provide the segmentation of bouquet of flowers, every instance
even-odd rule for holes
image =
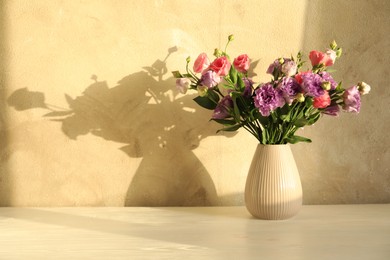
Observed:
[[[341,55],[342,51],[333,40],[327,52],[314,51],[310,52],[311,69],[302,70],[304,62],[300,51],[295,58],[278,58],[270,65],[267,71],[272,77],[268,83],[255,84],[248,72],[250,65],[250,59],[247,54],[241,54],[232,61],[226,51],[228,45],[233,39],[233,35],[230,35],[224,51],[215,48],[214,54],[215,58],[211,63],[206,53],[201,53],[194,62],[192,71],[189,67],[191,60],[187,57],[186,73],[182,74],[178,71],[172,72],[176,79],[176,86],[183,95],[188,89],[197,90],[198,96],[193,100],[202,107],[213,111],[210,119],[224,126],[218,131],[235,131],[242,127],[256,137],[261,144],[281,144],[303,142],[312,142],[309,139],[295,134],[297,130],[306,125],[312,125],[323,115],[338,116],[341,109],[348,112],[359,113],[361,102],[361,95],[367,94],[370,90],[370,86],[363,81],[344,90],[341,82],[336,82],[327,70]]]

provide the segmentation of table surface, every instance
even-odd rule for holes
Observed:
[[[370,259],[390,259],[390,203],[379,205],[344,205],[304,206],[297,216],[288,220],[270,221],[256,219],[250,216],[245,207],[163,207],[153,208],[149,207],[55,208],[0,208],[0,259],[216,259]]]

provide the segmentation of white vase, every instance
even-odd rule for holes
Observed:
[[[258,144],[248,173],[245,189],[245,202],[248,210],[255,218],[274,220],[290,218],[297,214],[302,206],[302,188],[299,173],[291,150],[289,145],[266,145]]]

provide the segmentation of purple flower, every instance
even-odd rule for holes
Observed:
[[[322,83],[323,81],[322,77],[317,74],[312,73],[310,72],[311,73],[302,74],[302,87],[308,96],[317,97],[321,96],[323,95],[325,91],[322,87]]]
[[[256,96],[255,94],[254,101],[255,105],[263,116],[269,116],[271,111],[275,110],[276,108],[281,107],[285,104],[285,100],[284,100],[282,91],[278,88],[274,88],[272,84],[270,83],[265,83],[255,91]]]
[[[359,91],[357,87],[355,86],[346,89],[343,95],[343,99],[344,103],[342,108],[348,112],[350,112],[359,113],[361,104],[361,100]]]
[[[332,90],[336,89],[337,85],[337,83],[333,78],[328,72],[323,71],[318,74],[322,77],[322,78],[324,82],[329,82],[331,87],[330,90]]]
[[[202,75],[201,80],[201,84],[208,87],[209,88],[211,88],[215,86],[220,83],[220,78],[214,71],[210,70],[208,70]]]
[[[230,115],[230,114],[229,110],[233,108],[233,101],[230,96],[231,95],[226,95],[217,105],[217,106],[214,110],[212,117],[214,119],[224,119],[229,117]]]
[[[244,84],[245,84],[245,88],[243,92],[243,96],[247,98],[250,98],[252,96],[253,82],[251,79],[247,78],[243,78]]]
[[[332,105],[331,105],[324,109],[322,112],[323,113],[327,115],[334,116],[338,116],[340,111],[340,109],[338,105],[336,104]]]
[[[282,90],[283,96],[286,102],[290,105],[293,101],[296,96],[301,90],[301,88],[297,81],[293,78],[289,77],[284,77],[279,84],[278,87],[279,88]]]
[[[279,75],[277,74],[282,73],[286,76],[292,76],[296,74],[297,70],[297,64],[292,60],[288,58],[279,58],[281,59],[277,59],[271,64],[269,66],[266,73],[273,75]]]
[[[281,70],[281,65],[279,59],[277,59],[272,63],[270,64],[266,72],[267,73],[273,75],[273,74],[275,70],[275,69],[279,71]]]

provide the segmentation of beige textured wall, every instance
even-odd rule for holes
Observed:
[[[306,204],[339,203],[369,203],[390,202],[389,141],[389,63],[390,41],[388,36],[390,7],[390,1],[298,1],[294,0],[198,1],[160,0],[150,1],[68,1],[52,0],[30,1],[15,0],[0,2],[1,70],[0,205],[30,206],[217,205],[242,205],[246,173],[257,142],[244,131],[228,136],[216,134],[217,125],[208,121],[209,113],[196,106],[190,97],[177,94],[169,70],[184,69],[185,58],[206,51],[211,55],[214,48],[224,46],[227,35],[234,34],[236,39],[229,48],[232,56],[245,52],[258,62],[256,69],[257,81],[266,79],[265,71],[269,63],[277,56],[294,54],[299,50],[324,49],[333,38],[345,49],[344,56],[335,66],[337,79],[349,85],[363,79],[373,87],[372,94],[366,96],[359,116],[345,114],[338,118],[324,118],[315,125],[300,131],[313,139],[313,144],[296,144],[293,149],[300,170]]]

